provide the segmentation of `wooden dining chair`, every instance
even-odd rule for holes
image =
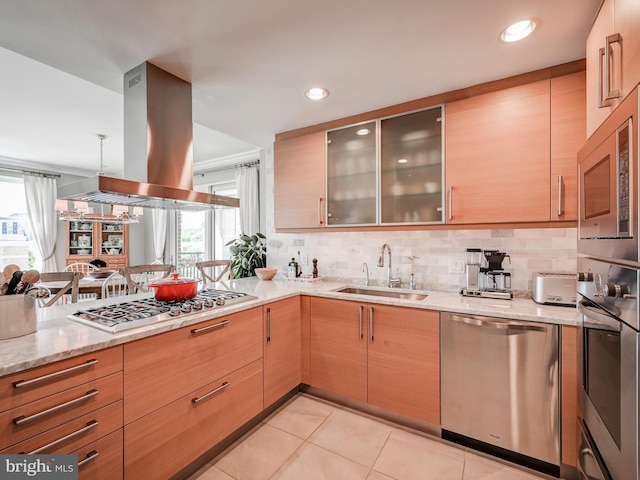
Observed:
[[[203,283],[209,283],[217,282],[223,279],[224,275],[229,271],[231,262],[230,260],[211,260],[209,261],[196,262],[195,265],[200,272],[202,276]],[[218,274],[214,278],[216,267],[223,267]]]
[[[114,272],[105,279],[102,285],[101,298],[107,298],[120,296],[129,294],[129,288],[128,283],[125,277],[118,271]]]
[[[43,284],[43,287],[51,292],[52,296],[41,298],[43,308],[57,304],[66,303],[68,299],[72,303],[77,303],[79,296],[79,281],[85,275],[81,272],[52,272],[50,273],[44,273],[40,274],[40,279],[39,284]]]
[[[131,294],[150,291],[146,285],[154,280],[168,277],[172,273],[176,271],[176,267],[171,264],[143,264],[145,265],[140,265],[125,267],[119,271],[122,276],[125,277],[129,290]]]
[[[68,265],[62,270],[66,272],[72,271],[70,272],[81,272],[85,274],[89,273],[89,272],[98,270],[98,267],[90,263],[82,262],[76,262]]]

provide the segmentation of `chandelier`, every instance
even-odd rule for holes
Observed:
[[[94,208],[89,206],[88,202],[58,199],[56,202],[56,209],[59,213],[59,220],[64,221],[79,221],[95,223],[114,224],[128,224],[139,223],[139,219],[143,214],[143,207],[131,207],[120,205],[111,205],[108,212],[104,213],[104,206],[100,204],[100,213],[94,213]],[[103,160],[103,142],[108,136],[101,134],[97,134],[100,141],[100,167],[98,175],[105,175]]]

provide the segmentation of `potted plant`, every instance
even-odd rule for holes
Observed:
[[[230,277],[234,279],[245,277],[255,276],[255,268],[262,268],[266,267],[266,236],[261,233],[257,233],[251,236],[242,234],[237,238],[225,244],[230,247],[231,254]]]

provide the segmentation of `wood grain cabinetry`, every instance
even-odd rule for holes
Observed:
[[[446,106],[446,172],[447,194],[447,223],[452,224],[535,222],[549,221],[550,182],[549,177],[550,127],[550,94],[549,79],[481,95],[451,103]]]
[[[226,374],[232,370],[262,357],[262,308],[258,307],[176,330],[135,341],[124,345],[124,392],[125,400],[124,419],[127,424],[161,407]]]
[[[605,0],[592,27],[586,42],[587,74],[586,82],[587,86],[587,136],[591,136],[597,128],[640,81],[640,4],[635,0]],[[614,94],[611,99],[607,99],[605,84],[608,80],[610,89]],[[606,38],[614,41],[606,51]],[[609,62],[605,63],[603,54],[609,55]],[[619,35],[619,42],[615,39]]]
[[[134,480],[141,478],[166,479],[177,473],[263,410],[263,381],[262,306],[246,310],[129,343],[124,346],[124,442],[125,478]]]
[[[564,325],[561,330],[561,460],[563,464],[569,465],[575,467],[577,462],[577,436],[578,382],[577,374],[578,364],[577,354],[578,336],[578,331],[577,327],[569,326]]]
[[[311,327],[310,322],[311,298],[303,295],[301,298],[301,375],[301,383],[310,384],[310,331]]]
[[[355,302],[323,298],[311,298],[310,345],[310,385],[357,400],[367,402],[367,340],[368,324],[366,320],[366,304]]]
[[[2,377],[0,381],[0,453],[41,453],[80,454],[79,461],[85,460],[79,471],[79,479],[113,479],[122,478],[122,451],[121,444],[123,420],[122,415],[122,347],[118,346]]]
[[[124,430],[125,446],[125,479],[130,480],[146,479],[151,480],[164,480],[170,478],[262,411],[263,405],[262,391],[263,385],[262,359],[252,362],[171,402],[159,409],[126,426]]]
[[[310,359],[310,385],[435,424],[440,422],[439,357],[439,317],[437,312],[406,308],[320,298],[312,298],[310,308],[311,318]]]
[[[434,311],[369,304],[368,384],[368,403],[435,424],[440,424],[440,406],[439,313]]]
[[[264,307],[263,312],[264,331],[263,335],[264,341],[264,407],[267,408],[301,383],[301,347],[300,296],[291,298],[271,303]]]
[[[128,265],[128,224],[111,224],[96,222],[71,221],[66,223],[66,265],[78,262],[87,263],[95,259],[104,260],[108,268],[119,269]]]
[[[326,146],[325,131],[277,141],[274,145],[274,220],[276,229],[303,228],[316,228],[323,227],[326,213],[325,197],[326,185],[326,170],[325,166]]]
[[[550,86],[551,100],[551,197],[551,221],[576,221],[578,204],[577,197],[577,153],[586,141],[585,78],[587,74],[583,71],[567,75],[552,78]]]

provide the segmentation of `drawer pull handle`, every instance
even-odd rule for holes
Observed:
[[[87,454],[86,458],[78,463],[78,468],[79,468],[91,461],[96,459],[99,455],[98,451],[93,450]]]
[[[87,392],[86,394],[79,397],[50,408],[34,414],[27,416],[20,416],[13,419],[13,423],[16,425],[21,425],[28,422],[35,420],[43,416],[53,413],[57,411],[76,404],[85,401],[98,394],[98,390],[93,389]]]
[[[32,451],[27,453],[26,455],[37,454],[45,450],[58,445],[62,443],[86,432],[98,426],[98,420],[92,420],[86,424],[86,426],[79,429],[71,433],[51,442]]]
[[[196,404],[224,390],[230,386],[229,382],[224,382],[221,386],[210,392],[205,394],[200,397],[196,397],[192,399],[192,403]]]
[[[18,388],[29,386],[39,382],[44,381],[82,369],[89,367],[98,363],[98,359],[90,359],[86,363],[78,365],[62,370],[45,375],[29,380],[23,380],[17,381],[13,383],[13,387],[17,389]]]
[[[224,326],[230,323],[230,321],[226,320],[219,323],[200,328],[191,330],[191,334],[195,335],[206,332],[210,330],[219,328]]]

